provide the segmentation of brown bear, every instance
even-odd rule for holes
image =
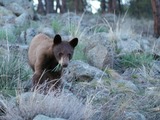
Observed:
[[[60,83],[59,78],[61,77],[62,69],[63,68],[67,67],[69,62],[73,55],[74,49],[77,46],[78,42],[78,38],[75,38],[69,41],[62,41],[61,36],[57,34],[58,35],[55,35],[54,39],[53,39],[48,36],[44,34],[40,33],[41,34],[36,35],[32,40],[29,47],[28,54],[29,64],[34,72],[33,78],[32,79],[33,87],[34,87],[40,84],[44,83],[44,81],[50,82],[54,83],[56,89],[58,87]],[[58,64],[59,65],[61,66],[60,69],[57,69]]]

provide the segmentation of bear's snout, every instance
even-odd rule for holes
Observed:
[[[59,63],[63,68],[64,66],[64,68],[68,66],[69,62],[69,58],[67,57],[61,57],[60,61],[59,59]]]

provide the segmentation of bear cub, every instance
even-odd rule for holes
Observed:
[[[62,41],[62,39],[60,35],[55,35],[54,39],[51,38],[44,34],[40,33],[33,38],[30,44],[28,52],[29,65],[30,65],[34,73],[32,80],[33,86],[34,87],[47,81],[47,83],[51,83],[56,88],[58,88],[60,84],[60,82],[59,78],[61,77],[62,69],[68,66],[69,62],[71,59],[73,55],[74,49],[77,46],[78,42],[78,38],[75,38],[69,41]],[[62,66],[60,68],[60,69],[55,70],[58,65]]]

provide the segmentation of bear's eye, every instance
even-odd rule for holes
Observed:
[[[61,57],[63,54],[64,53],[59,53],[59,57]]]

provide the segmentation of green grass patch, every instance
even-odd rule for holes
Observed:
[[[128,67],[136,68],[144,65],[145,66],[151,65],[150,64],[154,59],[152,55],[144,53],[128,53],[130,54],[126,54],[120,57],[120,63],[123,67],[130,68]]]

